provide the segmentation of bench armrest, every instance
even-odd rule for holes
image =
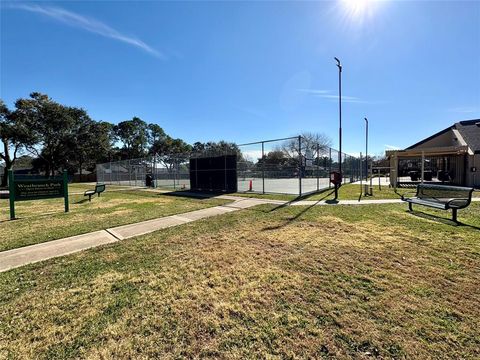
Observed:
[[[403,194],[401,194],[401,200],[405,201],[406,199],[412,197],[409,195],[415,195],[418,193],[415,191],[416,192],[410,191],[408,192],[407,192]],[[408,195],[410,196],[407,196]]]
[[[471,200],[471,198],[455,198],[450,200],[446,203],[447,207],[451,208],[454,203],[457,202],[461,202],[461,206],[464,207],[468,206],[470,204]]]

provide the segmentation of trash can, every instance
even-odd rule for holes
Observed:
[[[148,187],[152,187],[153,185],[153,177],[150,175],[146,175],[145,186]]]

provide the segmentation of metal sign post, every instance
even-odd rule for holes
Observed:
[[[14,177],[13,172],[12,170],[8,170],[8,177],[9,193],[10,213],[10,220],[14,220],[15,218],[15,203],[14,184]]]

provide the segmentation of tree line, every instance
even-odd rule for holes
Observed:
[[[34,92],[27,98],[21,98],[16,101],[12,110],[0,98],[0,140],[3,146],[0,150],[0,160],[4,162],[5,170],[0,184],[5,187],[7,180],[7,170],[12,169],[18,160],[30,156],[32,168],[48,176],[53,176],[56,172],[66,169],[72,174],[78,172],[81,176],[83,170],[94,171],[96,163],[138,158],[155,154],[166,164],[172,164],[173,158],[195,151],[231,151],[240,152],[235,144],[222,141],[217,143],[213,142],[188,144],[184,140],[168,135],[159,124],[148,123],[137,117],[114,124],[104,121],[93,120],[84,109],[60,104],[45,94]]]
[[[6,167],[1,180],[1,187],[7,184],[7,170],[11,169],[17,164],[28,165],[36,172],[51,176],[65,169],[71,174],[81,174],[85,170],[94,171],[97,163],[142,158],[151,154],[169,170],[188,160],[189,155],[197,153],[216,155],[225,153],[236,154],[243,167],[251,169],[259,169],[265,167],[271,169],[294,168],[301,165],[300,157],[310,158],[314,165],[326,166],[327,158],[323,155],[331,146],[332,140],[322,133],[301,133],[301,144],[296,137],[282,142],[273,150],[265,153],[262,159],[248,159],[248,153],[244,155],[236,144],[224,141],[214,142],[196,142],[191,145],[179,138],[175,138],[167,134],[161,126],[155,123],[148,123],[137,117],[114,124],[106,121],[92,120],[85,109],[60,104],[45,94],[34,92],[27,98],[21,98],[16,101],[12,110],[0,99],[0,140],[3,146],[0,150],[0,158]]]

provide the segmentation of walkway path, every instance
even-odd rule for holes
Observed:
[[[215,216],[271,202],[261,199],[241,198],[230,204],[203,209],[141,222],[93,232],[33,245],[23,247],[6,251],[0,252],[0,273],[20,266],[74,253],[93,247],[115,242],[166,228],[183,224],[201,219]]]
[[[121,226],[70,237],[0,252],[0,272],[2,272],[25,265],[81,251],[90,248],[111,243],[163,229],[191,222],[264,204],[272,204],[290,206],[354,205],[383,204],[401,203],[400,199],[368,200],[341,200],[337,202],[307,200],[290,202],[277,200],[251,198],[227,195],[221,195],[216,198],[234,201],[229,204],[194,211]],[[474,198],[473,201],[480,201],[480,198]]]

